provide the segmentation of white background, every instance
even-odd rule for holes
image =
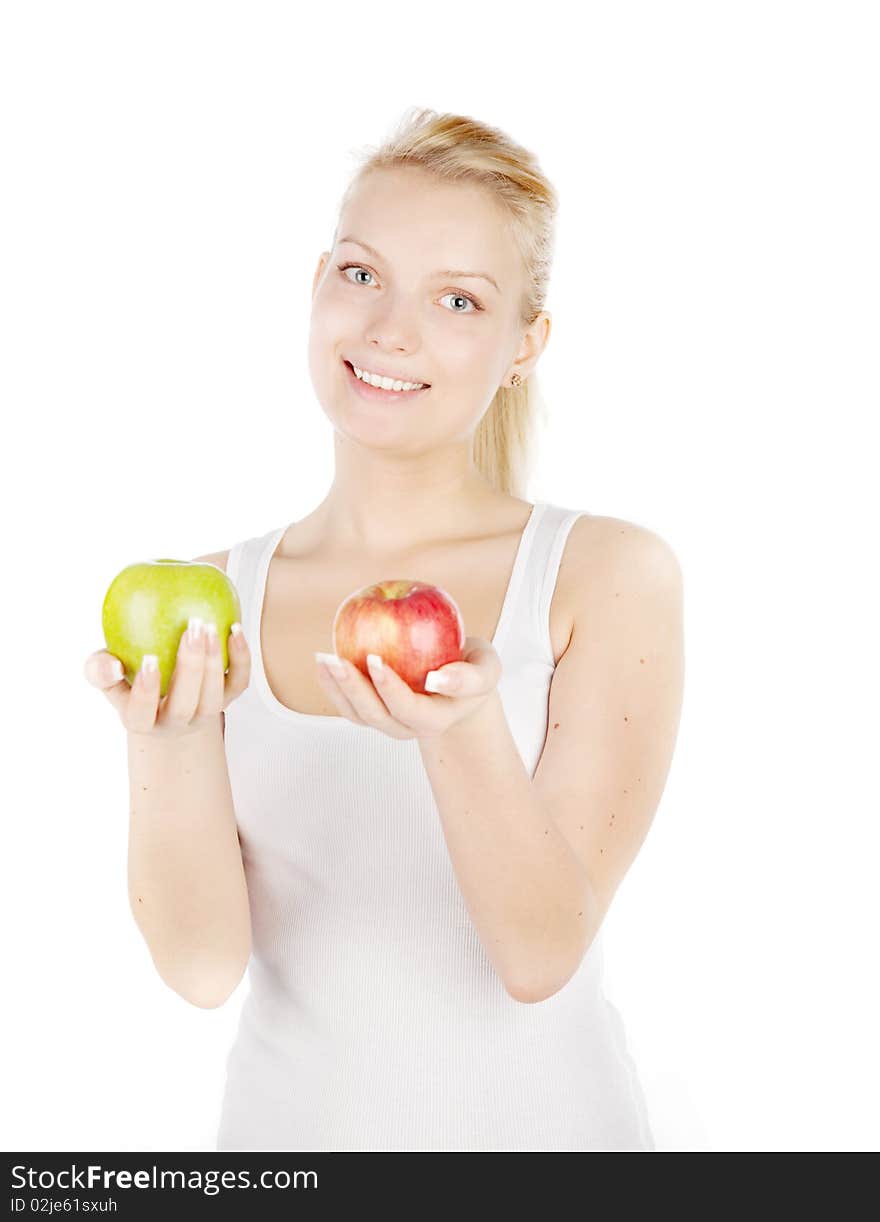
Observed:
[[[308,378],[306,347],[312,277],[359,147],[379,143],[411,104],[467,114],[501,127],[537,154],[562,199],[550,300],[555,329],[537,373],[550,413],[529,497],[646,524],[672,544],[686,574],[686,700],[673,768],[652,828],[605,921],[606,993],[622,1013],[661,1150],[865,1150],[878,1148],[877,835],[877,450],[867,442],[878,413],[878,110],[876,6],[856,3],[462,4],[118,3],[5,3],[0,20],[3,480],[6,693],[3,774],[4,1150],[213,1150],[226,1060],[248,981],[217,1011],[192,1008],[161,982],[128,909],[126,875],[128,796],[124,731],[112,707],[82,676],[86,654],[103,646],[100,611],[109,580],[134,559],[205,554],[302,517],[325,496],[332,474],[332,433]]]

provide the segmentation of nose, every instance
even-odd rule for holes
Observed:
[[[380,318],[374,320],[366,332],[366,342],[377,350],[397,356],[415,353],[418,347],[418,341],[411,325],[411,316],[403,306],[389,305]]]

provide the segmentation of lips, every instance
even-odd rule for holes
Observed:
[[[415,382],[420,382],[423,380],[410,377],[401,377],[395,380]],[[354,372],[354,367],[352,362],[345,358],[343,358],[343,362]],[[431,384],[427,383],[423,383],[423,389],[429,388]],[[369,383],[364,383],[367,385],[372,385]],[[358,379],[359,381],[363,381],[362,379]],[[403,392],[407,394],[411,392]],[[356,373],[354,376],[357,377]]]
[[[430,388],[426,385],[420,389],[405,391],[386,390],[380,387],[376,387],[357,377],[351,362],[343,359],[345,374],[353,393],[360,399],[375,404],[392,405],[397,408],[412,404],[416,399],[427,395]]]

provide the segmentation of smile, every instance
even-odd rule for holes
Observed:
[[[425,393],[430,389],[429,385],[409,390],[397,390],[374,386],[358,377],[351,362],[343,360],[349,381],[362,397],[373,401],[388,402],[403,400],[410,400]]]

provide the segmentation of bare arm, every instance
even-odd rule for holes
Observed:
[[[242,633],[228,638],[229,671],[225,677],[218,639],[203,632],[192,643],[182,636],[167,694],[160,699],[158,673],[141,670],[131,684],[112,669],[118,661],[104,649],[88,658],[85,675],[114,704],[126,729],[130,788],[128,878],[130,908],[160,976],[175,991],[194,1005],[209,1009],[220,1005],[238,985],[250,955],[251,933],[248,896],[225,753],[225,707],[249,685],[250,656]],[[228,552],[197,557],[224,570]]]
[[[222,1004],[239,983],[250,955],[251,932],[248,896],[225,755],[221,711],[200,732],[178,738],[164,739],[148,734],[128,734],[130,801],[128,876],[130,907],[161,978],[175,991],[196,1006],[210,1008]]]

